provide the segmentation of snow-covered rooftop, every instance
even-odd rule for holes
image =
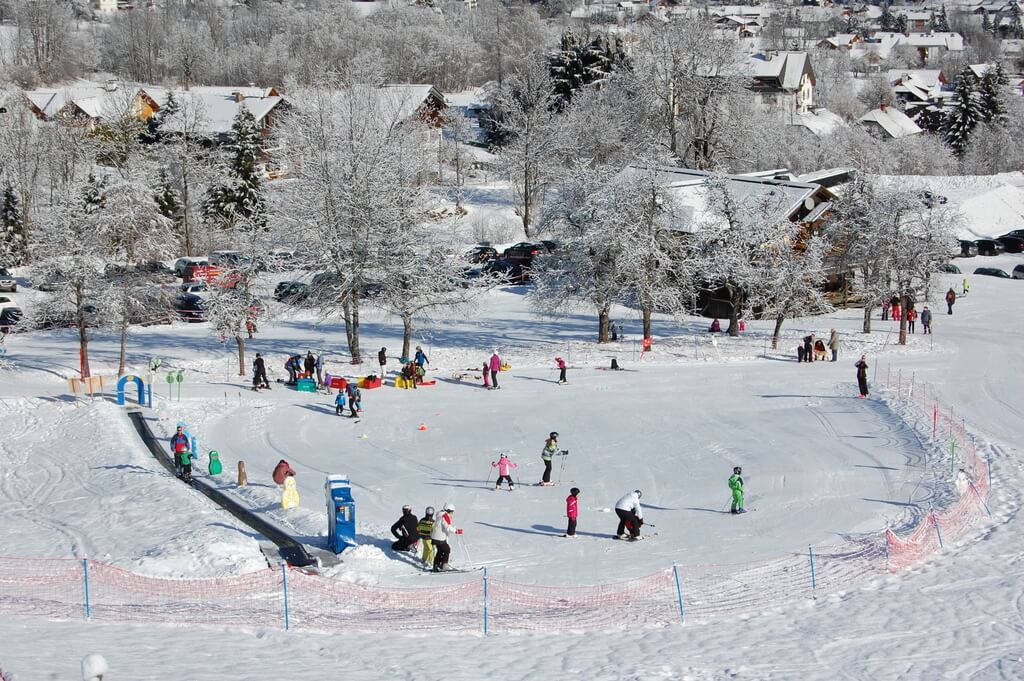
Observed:
[[[870,111],[859,119],[860,123],[875,124],[885,132],[890,138],[897,139],[921,133],[922,129],[902,111],[892,106],[887,106]]]

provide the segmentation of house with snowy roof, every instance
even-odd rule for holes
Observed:
[[[245,87],[194,87],[187,89],[174,89],[145,85],[140,88],[138,94],[140,119],[148,121],[167,109],[173,102],[180,110],[190,112],[188,119],[194,123],[192,133],[212,141],[223,141],[230,135],[235,119],[243,109],[251,113],[262,133],[267,136],[275,123],[277,115],[287,106],[285,99],[275,88]],[[172,116],[160,125],[164,133],[179,133],[183,131],[183,119]]]
[[[899,139],[913,135],[919,134],[924,131],[909,117],[897,108],[883,104],[878,108],[868,112],[858,120],[858,123],[874,136],[880,139]]]
[[[805,113],[813,104],[813,95],[816,79],[809,55],[801,51],[788,51],[786,52],[769,52],[753,55],[746,64],[746,73],[751,79],[750,90],[754,92],[758,103],[765,111],[788,113]]]
[[[24,95],[32,112],[41,120],[48,121],[60,120],[91,128],[105,117],[121,113],[131,102],[132,94],[125,94],[117,80],[111,80],[101,83],[79,79],[65,86],[54,88],[44,88],[24,91]]]

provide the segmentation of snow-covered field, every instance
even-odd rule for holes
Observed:
[[[412,391],[364,390],[364,415],[358,422],[334,416],[330,397],[298,394],[280,387],[257,396],[232,374],[233,354],[202,325],[140,328],[132,338],[132,363],[140,372],[153,354],[188,375],[180,402],[168,400],[161,375],[155,409],[165,430],[183,418],[225,462],[220,485],[230,489],[236,459],[246,460],[252,487],[235,494],[315,546],[324,540],[323,473],[349,473],[358,505],[360,547],[324,573],[333,578],[370,584],[429,588],[432,582],[390,551],[387,529],[407,502],[417,510],[452,500],[466,535],[452,556],[456,564],[487,565],[493,578],[558,586],[611,582],[668,568],[766,559],[913,522],[947,487],[928,473],[922,444],[882,400],[856,400],[852,362],[864,351],[875,369],[927,381],[966,424],[993,464],[995,523],[906,573],[856,582],[840,595],[701,624],[642,630],[482,636],[464,633],[342,634],[4,618],[0,622],[0,666],[11,679],[76,678],[78,661],[89,651],[108,657],[112,679],[251,679],[331,671],[356,679],[1017,679],[1024,675],[1024,553],[1018,541],[1019,434],[1023,423],[1019,338],[1024,329],[1024,282],[971,276],[971,291],[948,317],[936,301],[935,338],[913,336],[908,347],[893,346],[892,322],[875,321],[876,333],[862,338],[859,309],[788,323],[784,350],[766,348],[767,322],[752,322],[744,339],[709,341],[705,320],[657,321],[653,356],[634,361],[638,324],[625,309],[617,312],[629,339],[609,347],[591,344],[595,322],[587,312],[559,318],[535,318],[516,289],[491,292],[477,313],[426,324],[416,338],[430,355],[438,386]],[[63,396],[77,356],[71,335],[39,334],[8,339],[9,369],[0,370],[2,532],[5,556],[87,557],[152,576],[211,577],[250,573],[267,565],[250,531],[165,474],[140,444],[120,409],[108,401],[73,401]],[[325,348],[336,371],[346,371],[338,327],[293,314],[265,326],[248,351],[268,353],[279,377],[284,353]],[[653,536],[638,545],[612,542],[614,499],[632,488],[642,489]],[[798,336],[834,327],[845,334],[840,362],[798,365],[789,358]],[[481,364],[495,347],[514,365],[497,392],[452,379],[453,373]],[[561,487],[539,488],[540,448],[549,430],[559,430],[566,456]],[[269,472],[282,456],[297,469],[301,508],[282,512]],[[510,450],[523,484],[512,493],[486,489],[491,460]],[[733,465],[743,465],[751,513],[737,519],[723,512],[728,496],[725,481]],[[382,344],[397,356],[400,324],[371,316],[363,343],[370,358]],[[570,484],[583,488],[579,540],[562,539],[564,497]],[[114,339],[101,338],[90,347],[96,367],[116,367]],[[1024,258],[1009,255],[956,262],[961,265],[1012,267]],[[555,385],[554,355],[570,359],[569,386]],[[596,371],[614,355],[629,372]]]

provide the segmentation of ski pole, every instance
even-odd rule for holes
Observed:
[[[492,461],[492,465],[490,470],[489,470],[487,478],[485,482],[485,486],[489,484],[490,476],[492,474],[493,468],[493,462]]]
[[[568,450],[562,450],[561,453],[562,459],[559,472],[558,483],[560,484],[564,470],[566,458],[565,458],[568,454]]]

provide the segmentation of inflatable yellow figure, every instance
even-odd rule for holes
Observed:
[[[299,504],[299,496],[294,476],[289,476],[284,481],[284,489],[282,497],[281,505],[283,509],[296,508]]]

